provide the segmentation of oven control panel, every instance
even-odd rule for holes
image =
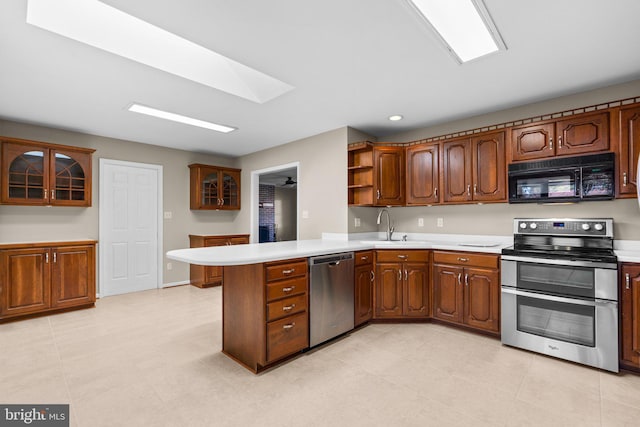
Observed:
[[[596,236],[613,237],[613,220],[609,218],[568,219],[548,219],[526,218],[518,218],[514,220],[514,234],[529,234],[552,235],[589,236]]]

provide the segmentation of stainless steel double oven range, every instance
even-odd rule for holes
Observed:
[[[514,246],[502,250],[501,273],[502,296],[501,303],[501,333],[502,343],[615,372],[619,371],[618,342],[618,280],[617,259],[613,251],[613,219],[528,219],[514,219]]]

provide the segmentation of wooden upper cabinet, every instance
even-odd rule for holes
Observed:
[[[1,167],[2,185],[0,192],[0,201],[4,204],[31,205],[80,206],[86,207],[91,206],[92,192],[92,154],[95,150],[7,138],[0,139],[2,146],[2,163]]]
[[[472,161],[471,144],[469,139],[462,139],[445,142],[443,144],[442,166],[443,176],[443,202],[460,202],[472,200],[471,185],[472,187]]]
[[[525,161],[556,156],[568,156],[605,151],[609,150],[609,112],[591,114],[579,114],[563,120],[523,126],[514,127],[511,131],[511,161]]]
[[[374,147],[373,151],[374,159],[374,177],[375,205],[380,206],[405,205],[405,170],[404,147],[400,146],[398,147]]]
[[[190,208],[193,210],[240,210],[240,178],[241,170],[200,164],[189,164],[190,172]]]
[[[348,204],[351,206],[372,206],[374,203],[374,172],[373,149],[373,144],[368,141],[363,141],[349,146],[348,151]]]
[[[473,201],[506,201],[506,168],[504,132],[498,132],[477,137],[471,138],[472,152],[472,159],[473,171],[472,175],[473,187]]]
[[[619,145],[619,173],[617,182],[618,188],[618,195],[623,196],[635,196],[637,193],[637,177],[638,157],[640,153],[640,106],[636,106],[629,108],[624,108],[619,111],[619,130],[620,134]]]
[[[420,144],[407,147],[406,152],[406,205],[421,205],[434,204],[439,202],[439,181],[440,177],[439,168],[439,154],[440,144],[436,143]]]

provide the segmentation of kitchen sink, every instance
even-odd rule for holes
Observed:
[[[396,246],[400,247],[404,246],[421,245],[431,245],[431,242],[425,241],[420,241],[410,240],[406,241],[400,240],[390,240],[392,241],[384,240],[365,240],[360,243],[369,244],[373,244],[377,246]]]

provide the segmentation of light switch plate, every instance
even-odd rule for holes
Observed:
[[[424,218],[418,218],[418,227],[424,227]]]
[[[443,218],[437,218],[437,227],[443,227]]]
[[[360,218],[355,218],[354,223],[355,227],[359,227],[361,226],[361,222]]]

